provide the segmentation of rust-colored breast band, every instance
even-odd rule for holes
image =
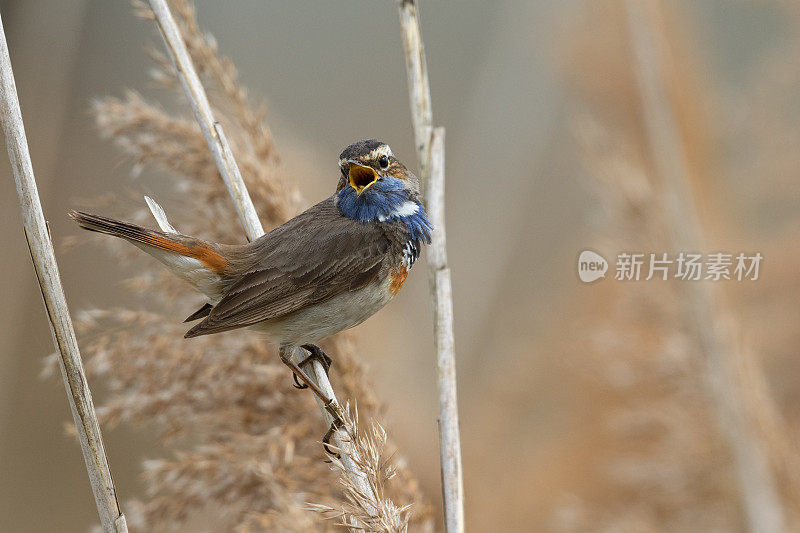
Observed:
[[[391,272],[390,276],[391,280],[389,288],[390,293],[394,296],[399,292],[403,285],[408,275],[408,271],[405,266],[401,266],[399,270]]]

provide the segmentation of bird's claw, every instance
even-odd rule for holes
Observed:
[[[332,359],[320,348],[316,345],[310,344],[305,344],[300,347],[309,352],[309,356],[302,360],[298,365],[300,368],[304,368],[306,365],[315,360],[319,361],[328,376],[332,363]],[[300,382],[296,373],[293,373],[293,377],[294,383],[293,387],[300,390],[310,388],[305,384]]]
[[[298,380],[298,378],[297,374],[293,373],[292,373],[295,384],[292,386],[299,390],[305,389],[309,386],[302,383]]]
[[[333,362],[331,358],[318,346],[313,344],[305,344],[300,347],[309,352],[310,355],[298,364],[302,369],[306,365],[314,360],[319,361],[327,375],[328,375]]]
[[[334,419],[325,435],[322,440],[324,451],[328,454],[340,460],[341,456],[338,452],[331,449],[330,445],[330,441],[334,433],[339,429],[344,428],[344,422],[340,418]]]

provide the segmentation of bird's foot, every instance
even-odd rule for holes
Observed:
[[[326,375],[328,375],[333,362],[331,358],[318,346],[313,344],[305,344],[300,347],[307,351],[311,354],[298,365],[302,368],[313,360],[319,361],[322,365],[325,371]]]
[[[319,361],[328,376],[332,364],[332,360],[319,346],[312,344],[305,344],[300,347],[309,352],[309,356],[299,363],[298,367],[303,368],[308,364],[315,360]],[[306,389],[308,386],[299,382],[296,372],[293,376],[295,383],[294,387],[300,389]]]
[[[289,346],[282,346],[279,352],[283,363],[288,366],[293,373],[296,383],[302,388],[309,388],[320,400],[324,406],[325,410],[333,420],[322,441],[325,452],[337,458],[341,457],[331,446],[330,441],[336,431],[345,427],[343,410],[334,399],[327,397],[314,380],[307,375],[302,366],[317,357],[321,358],[321,363],[327,373],[330,368],[331,360],[321,349],[314,345],[301,346],[312,354],[299,364],[295,362],[292,356],[293,349]]]

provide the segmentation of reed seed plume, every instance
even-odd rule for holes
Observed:
[[[349,408],[346,411],[345,423],[352,438],[351,444],[356,449],[360,470],[368,473],[368,484],[372,490],[370,494],[364,494],[352,480],[341,461],[336,458],[331,459],[333,466],[339,473],[339,482],[344,492],[345,500],[338,508],[322,505],[310,506],[332,519],[338,519],[338,524],[350,530],[359,532],[384,531],[395,533],[404,533],[408,531],[410,505],[399,508],[386,496],[386,483],[397,475],[397,469],[385,452],[387,441],[386,431],[375,421],[364,431],[359,427],[357,411],[354,415]],[[377,516],[372,516],[367,510],[378,508]]]
[[[184,325],[179,321],[199,300],[156,265],[114,243],[108,244],[140,266],[139,274],[126,285],[136,293],[150,295],[142,309],[91,309],[80,313],[76,323],[88,356],[87,367],[94,378],[107,384],[110,392],[98,411],[104,424],[133,423],[156,433],[169,452],[166,458],[146,460],[143,466],[147,494],[135,507],[135,522],[141,530],[177,528],[191,523],[203,509],[216,508],[224,510],[211,518],[214,530],[279,531],[342,530],[335,520],[322,520],[333,508],[341,513],[342,522],[353,531],[398,531],[431,529],[431,512],[418,484],[395,451],[390,461],[385,458],[386,434],[379,425],[358,433],[355,443],[379,496],[372,504],[380,513],[371,517],[339,471],[340,464],[327,465],[320,441],[322,429],[311,395],[296,393],[276,351],[255,334],[204,336],[187,342],[183,339]],[[98,129],[133,162],[135,173],[153,169],[169,175],[176,192],[191,191],[175,224],[184,233],[200,235],[216,242],[243,242],[242,231],[202,134],[190,115],[170,113],[131,90],[120,98],[106,97],[93,104]],[[254,203],[267,230],[299,212],[305,203],[294,184],[282,174],[275,144],[265,120],[264,105],[254,108],[232,62],[220,54],[215,39],[200,30],[191,1],[171,1],[172,9],[215,112],[224,127]],[[361,417],[376,419],[381,405],[356,354],[352,335],[342,334],[324,342],[324,349],[335,356],[333,376],[344,397],[358,404]],[[183,96],[170,60],[152,50],[155,65],[151,75],[158,86]],[[133,2],[137,15],[150,20],[154,15],[143,2]],[[144,210],[128,218],[142,219]]]

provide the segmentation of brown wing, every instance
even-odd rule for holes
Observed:
[[[329,198],[287,222],[249,245],[241,262],[247,266],[245,271],[230,287],[221,301],[214,306],[206,318],[187,332],[186,338],[248,326],[293,312],[350,290],[354,290],[367,284],[378,274],[389,247],[389,240],[377,225],[359,223],[341,215],[333,202],[333,198]]]

